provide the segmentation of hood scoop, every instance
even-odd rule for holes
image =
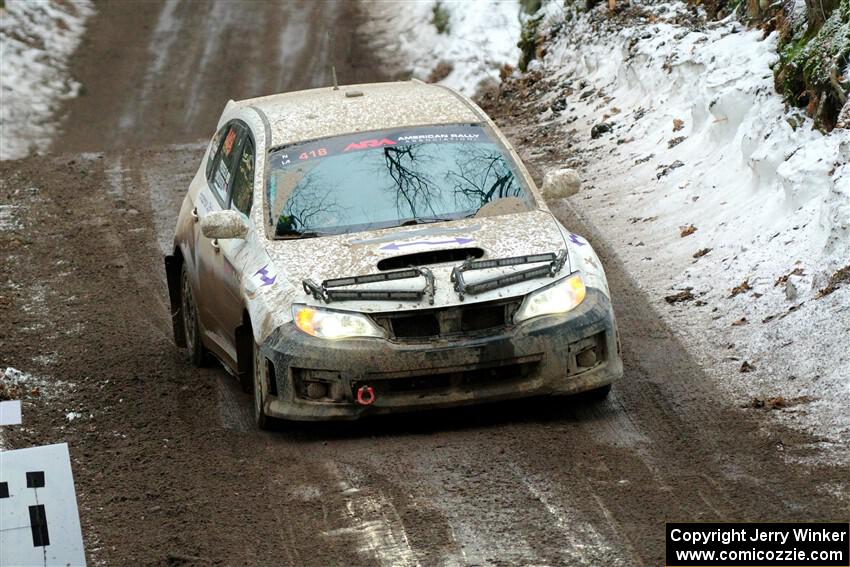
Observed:
[[[378,262],[377,267],[380,271],[395,270],[426,265],[459,262],[481,258],[484,254],[484,250],[477,247],[463,247],[447,249],[423,251],[385,258]]]

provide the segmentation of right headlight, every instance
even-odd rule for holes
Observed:
[[[575,273],[546,287],[531,293],[527,296],[514,316],[514,320],[518,323],[539,316],[565,313],[573,309],[583,301],[586,295],[586,287],[579,274]]]
[[[292,308],[293,319],[297,328],[303,332],[315,337],[326,339],[337,339],[359,337],[371,337],[384,338],[386,333],[368,317],[358,313],[337,311],[315,308],[305,305],[295,304]]]

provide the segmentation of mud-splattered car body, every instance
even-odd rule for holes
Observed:
[[[269,417],[304,420],[353,419],[367,414],[458,405],[535,395],[604,392],[622,373],[617,330],[604,271],[590,244],[557,222],[510,144],[478,106],[448,88],[414,82],[318,89],[229,103],[185,199],[177,223],[173,254],[165,257],[176,344],[188,347],[196,364],[211,352],[254,393],[256,420],[263,427]],[[308,232],[304,205],[296,212],[292,204],[307,177],[320,171],[328,157],[349,155],[344,174],[361,175],[355,189],[337,196],[342,200],[316,214],[332,219],[353,215],[373,219],[372,202],[393,198],[397,209],[414,210],[426,187],[396,159],[400,149],[425,148],[449,152],[455,162],[484,148],[475,160],[495,158],[504,176],[488,178],[494,168],[441,170],[446,202],[478,203],[469,213],[446,218],[413,216],[390,227],[377,222],[331,233]],[[565,196],[565,181],[555,173],[547,193],[549,198]],[[364,171],[377,171],[389,181],[389,187],[371,188]],[[385,160],[356,170],[370,155]],[[485,182],[468,179],[483,174]]]

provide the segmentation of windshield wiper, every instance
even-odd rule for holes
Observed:
[[[398,226],[410,226],[424,224],[429,224],[439,222],[444,222],[456,219],[440,218],[414,218],[405,221]]]
[[[400,270],[367,275],[339,278],[325,280],[319,285],[309,279],[302,280],[302,284],[305,292],[326,303],[334,301],[357,300],[403,300],[420,301],[424,296],[428,298],[429,304],[433,305],[434,301],[435,287],[434,276],[428,268],[409,268],[411,269]],[[330,289],[356,285],[421,277],[425,278],[425,287],[420,290],[356,290]]]
[[[276,233],[275,236],[276,239],[292,239],[313,238],[323,236],[326,234],[314,231],[307,231],[305,232],[294,232]]]
[[[528,280],[546,276],[553,277],[561,270],[567,259],[566,250],[561,250],[557,253],[548,253],[513,257],[490,260],[468,260],[453,268],[450,280],[454,282],[454,288],[462,302],[466,294],[474,295]],[[511,266],[547,262],[547,264],[499,276],[471,284],[466,283],[463,276],[465,271]]]
[[[465,214],[455,217],[418,217],[406,220],[398,226],[408,226],[422,224],[428,224],[440,222],[447,222],[469,218],[473,217],[477,212],[477,210],[471,213]]]

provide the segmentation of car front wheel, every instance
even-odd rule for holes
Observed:
[[[198,318],[197,307],[192,290],[191,279],[184,263],[181,273],[181,308],[186,346],[187,344],[190,362],[198,367],[203,366],[206,360],[206,352],[201,340],[200,328]]]
[[[263,359],[258,346],[254,342],[252,359],[253,377],[254,420],[259,428],[263,430],[271,429],[272,423],[272,419],[267,416],[265,412],[265,393],[268,387],[267,384],[268,380],[267,365],[263,363]]]
[[[612,386],[613,385],[610,384],[579,394],[586,399],[591,402],[600,402],[606,399],[610,393]]]

